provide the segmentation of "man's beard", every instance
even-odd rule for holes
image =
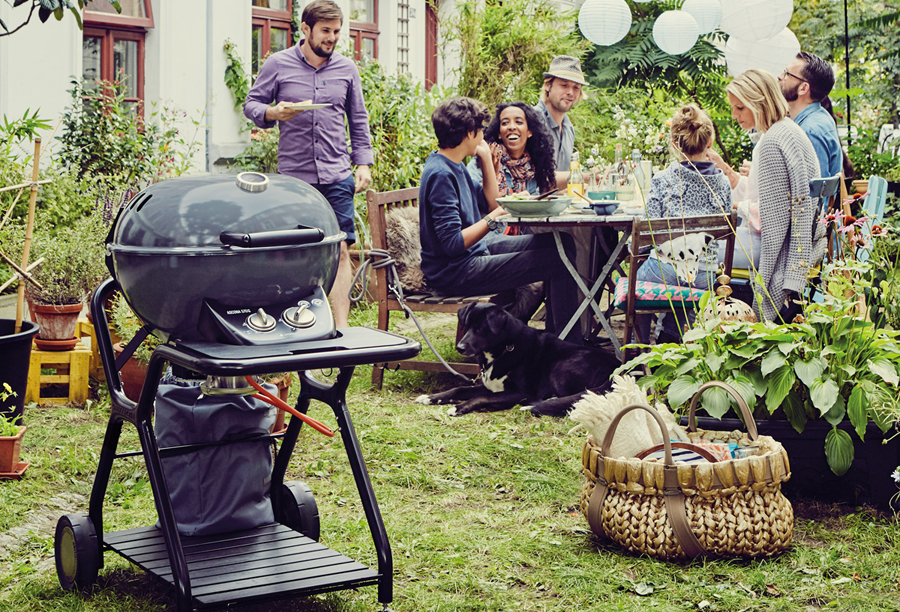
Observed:
[[[313,52],[318,56],[326,59],[330,58],[333,53],[334,49],[330,51],[325,51],[322,45],[312,45],[311,43],[310,47]]]
[[[782,88],[782,92],[787,102],[792,102],[798,100],[798,95],[799,83],[792,88]]]

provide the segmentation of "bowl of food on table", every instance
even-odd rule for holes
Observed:
[[[560,215],[559,214],[572,204],[572,198],[568,196],[558,196],[554,195],[541,199],[532,199],[531,197],[518,195],[513,195],[497,198],[497,203],[513,216],[520,217],[543,217]]]

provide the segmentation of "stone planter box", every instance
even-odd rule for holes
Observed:
[[[860,441],[851,424],[847,420],[838,426],[849,433],[854,443],[855,456],[851,468],[845,475],[838,477],[829,468],[824,451],[824,440],[832,425],[822,421],[809,421],[803,433],[799,435],[786,420],[756,421],[760,435],[770,436],[780,442],[787,452],[793,477],[781,487],[785,495],[790,499],[802,497],[828,502],[837,502],[855,505],[868,504],[885,511],[891,510],[890,498],[899,490],[891,475],[900,463],[900,435],[883,445],[885,437],[875,423],[869,422],[864,442]],[[743,423],[737,419],[715,419],[708,417],[698,417],[698,429],[746,431]],[[686,426],[686,418],[681,423]]]

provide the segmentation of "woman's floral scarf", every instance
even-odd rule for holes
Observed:
[[[530,155],[526,149],[521,158],[517,159],[512,159],[509,155],[505,147],[502,143],[498,143],[500,154],[500,171],[497,175],[500,197],[517,193],[526,190],[527,180],[535,178],[535,171],[531,161]]]

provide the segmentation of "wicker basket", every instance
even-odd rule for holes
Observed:
[[[629,550],[666,560],[691,559],[699,556],[758,557],[775,555],[790,546],[793,528],[793,509],[781,492],[781,483],[791,478],[787,455],[780,443],[767,436],[758,436],[755,423],[745,402],[735,390],[723,383],[715,381],[702,385],[690,403],[689,436],[693,441],[734,442],[740,447],[758,446],[758,455],[712,463],[674,464],[668,431],[657,411],[640,405],[631,405],[620,411],[612,421],[601,447],[588,435],[582,454],[583,470],[586,478],[581,495],[581,508],[595,534],[610,539]],[[662,431],[665,448],[665,462],[605,457],[602,450],[611,444],[620,419],[627,413],[637,409],[646,410],[654,416]],[[695,408],[704,390],[715,386],[725,389],[736,399],[750,433],[696,430]]]

